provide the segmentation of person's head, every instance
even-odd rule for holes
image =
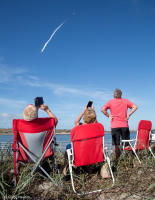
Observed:
[[[23,116],[24,120],[29,121],[31,121],[37,118],[38,118],[38,109],[36,108],[37,107],[31,104],[29,105],[25,108],[23,112]]]
[[[116,88],[114,91],[114,98],[121,98],[122,96],[122,91],[120,89]]]
[[[86,124],[92,123],[96,122],[96,114],[94,109],[90,107],[88,108],[87,108],[84,114],[83,119]]]

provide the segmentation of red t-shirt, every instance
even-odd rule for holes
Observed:
[[[106,109],[110,109],[111,114],[114,118],[111,121],[111,128],[128,127],[128,123],[126,119],[127,117],[127,112],[128,108],[132,108],[134,104],[130,101],[127,99],[119,98],[115,98],[107,102],[104,106]]]

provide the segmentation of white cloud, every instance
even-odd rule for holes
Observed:
[[[26,72],[26,69],[21,67],[15,67],[11,68],[6,65],[5,65],[1,63],[0,64],[0,83],[5,83],[13,81],[17,78],[15,77]]]
[[[17,118],[21,118],[23,116],[12,114],[7,113],[4,113],[0,114],[0,116],[5,118],[12,119]]]
[[[4,98],[0,98],[0,105],[6,106],[6,107],[21,108],[27,104],[28,103],[24,100],[20,100],[10,99]]]
[[[84,86],[78,86],[78,88],[76,87],[71,87],[63,85],[56,84],[49,82],[42,82],[38,79],[32,80],[32,79],[30,80],[26,80],[24,83],[29,86],[34,87],[47,88],[53,91],[53,93],[59,96],[67,94],[78,96],[82,96],[92,98],[99,98],[101,100],[107,100],[112,97],[112,91],[106,91],[108,90],[102,91],[96,89],[84,88],[82,87]]]
[[[0,82],[18,82],[22,85],[24,85],[32,87],[45,88],[51,90],[55,95],[59,96],[72,95],[72,96],[85,97],[92,99],[99,102],[102,101],[106,101],[112,98],[113,91],[111,90],[104,89],[100,90],[101,89],[92,88],[88,87],[88,88],[78,85],[80,86],[70,86],[59,84],[54,84],[56,83],[42,81],[37,77],[31,74],[23,68],[22,67],[18,68],[13,68],[13,69],[4,65],[0,63]],[[27,72],[26,74],[24,73]]]
[[[44,88],[51,90],[55,95],[59,96],[63,96],[67,94],[80,97],[85,97],[93,99],[97,102],[101,102],[106,101],[112,98],[113,98],[113,92],[112,90],[102,89],[103,90],[92,88],[88,88],[81,86],[76,87],[78,86],[73,87],[57,84],[49,82],[43,82],[38,79],[40,78],[34,77],[36,78],[29,80],[27,80],[23,83],[31,87],[35,87]],[[145,101],[136,97],[133,98],[132,95],[130,98],[126,93],[122,93],[124,98],[128,98],[132,101],[138,105],[143,105],[147,103],[147,100]]]
[[[4,117],[8,117],[9,116],[8,113],[2,113],[1,116]]]
[[[38,77],[30,75],[27,77],[32,80],[36,80],[35,81],[39,80]]]
[[[9,113],[3,112],[5,113],[1,113],[0,116],[0,127],[3,128],[11,128],[12,126],[12,120],[14,119],[18,119],[23,117],[20,115]]]
[[[0,83],[7,82],[9,81],[9,75],[6,69],[0,64]]]

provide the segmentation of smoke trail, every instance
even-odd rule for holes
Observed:
[[[41,52],[42,54],[44,50],[48,44],[52,39],[56,32],[63,26],[66,21],[62,23],[61,23],[53,32],[49,39],[45,44],[41,50]]]

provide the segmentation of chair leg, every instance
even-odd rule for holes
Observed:
[[[67,149],[68,160],[69,164],[69,170],[71,178],[72,187],[74,192],[77,194],[78,194],[75,189],[74,184],[72,170],[71,157],[72,156],[71,149]]]
[[[115,182],[113,174],[110,163],[110,159],[107,155],[106,158],[109,168],[113,182],[113,183],[112,187],[114,184],[114,180]]]
[[[57,186],[59,185],[54,181],[54,179],[45,171],[47,170],[45,170],[40,166],[42,165],[37,166],[42,170],[45,175]],[[31,175],[33,175],[32,173]]]
[[[136,149],[132,149],[132,150],[134,153],[140,164],[141,164],[141,162],[135,150]]]
[[[113,186],[115,181],[114,178],[113,174],[110,163],[110,159],[107,153],[107,148],[104,148],[104,155],[105,161],[107,161],[110,172],[112,179],[113,183],[112,186]]]
[[[59,185],[54,181],[54,180],[46,171],[38,162],[36,165],[35,163],[35,165],[31,172],[31,175],[32,177],[35,172],[37,168],[40,168],[45,175],[57,186]],[[39,172],[39,174],[40,174],[40,173]],[[43,175],[43,177],[44,177],[44,176]]]
[[[141,165],[141,162],[137,154],[135,149],[132,145],[130,141],[129,144],[132,149],[132,150],[139,162]],[[126,151],[124,149],[125,145],[123,148],[123,151]]]
[[[68,149],[67,152],[69,164],[69,170],[71,178],[72,187],[75,194],[76,193],[78,195],[86,195],[98,192],[101,192],[101,188],[100,190],[90,191],[92,192],[86,192],[80,193],[76,192],[74,184],[73,177],[72,167],[73,167],[71,158],[72,154],[71,149]]]

